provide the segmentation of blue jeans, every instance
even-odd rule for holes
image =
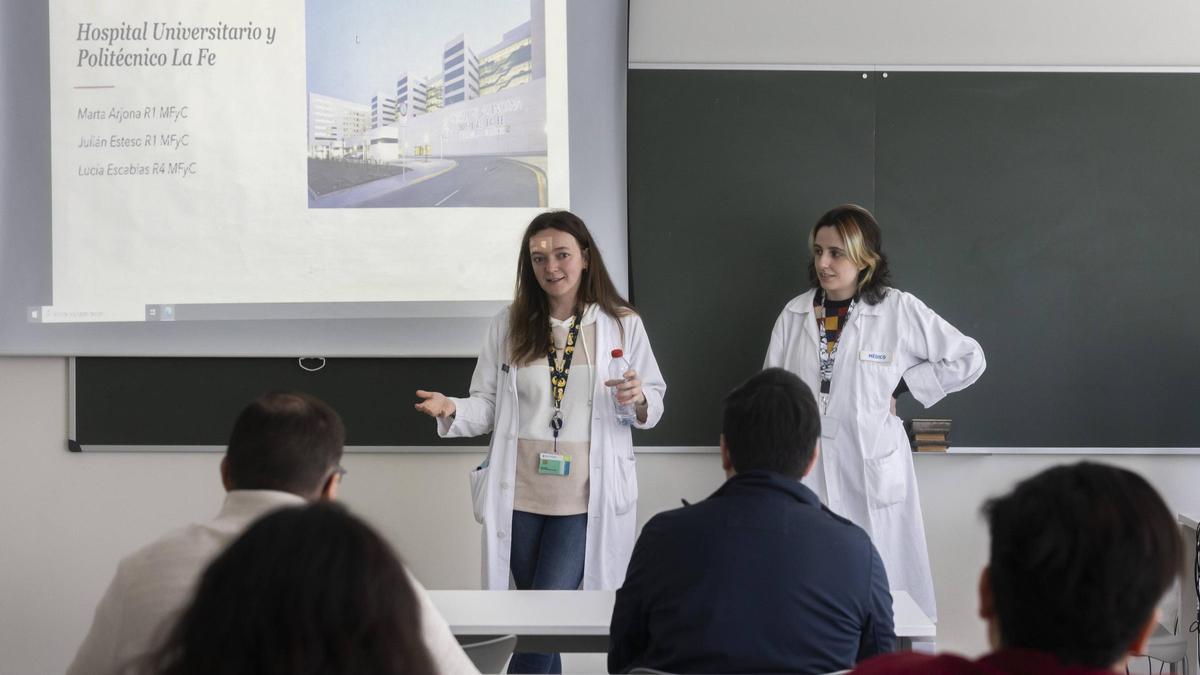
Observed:
[[[586,541],[587,514],[564,516],[549,516],[514,510],[511,529],[510,569],[519,590],[573,590],[579,588],[582,582]],[[562,673],[560,654],[515,652],[509,666],[508,673]]]

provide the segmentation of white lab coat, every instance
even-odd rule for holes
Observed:
[[[907,590],[925,613],[936,620],[936,606],[910,445],[901,420],[889,412],[892,393],[903,377],[913,397],[926,407],[975,382],[986,368],[981,346],[945,321],[912,295],[892,288],[876,306],[858,301],[840,337],[831,378],[830,401],[823,417],[819,457],[811,473],[803,480],[832,511],[848,518],[867,531],[882,557],[892,589]],[[764,367],[782,367],[800,376],[819,398],[819,336],[813,312],[814,289],[788,302],[775,323]]]
[[[622,348],[641,381],[648,408],[646,423],[635,424],[639,428],[652,428],[661,418],[666,387],[639,316],[633,314],[617,319],[599,311],[595,324],[595,371],[590,439],[590,475],[583,589],[617,589],[623,582],[635,539],[638,488],[630,427],[617,423],[614,399],[605,385],[613,348]],[[482,524],[483,588],[498,590],[510,588],[510,539],[514,494],[519,420],[515,365],[508,363],[508,308],[494,317],[475,368],[468,398],[450,398],[457,405],[455,418],[437,420],[440,437],[476,436],[493,432],[487,460],[469,475],[475,519]],[[618,320],[625,327],[623,345]]]

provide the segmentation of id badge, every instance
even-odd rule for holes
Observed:
[[[829,415],[821,415],[821,438],[831,440],[835,439],[838,434],[839,420]]]
[[[538,473],[545,475],[554,475],[565,476],[569,475],[571,460],[571,456],[567,455],[561,455],[554,453],[540,453],[538,465]]]

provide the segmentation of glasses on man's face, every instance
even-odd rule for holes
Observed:
[[[349,472],[339,464],[335,469],[335,473],[337,474],[339,481],[342,481]]]

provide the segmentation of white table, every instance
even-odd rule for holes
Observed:
[[[525,591],[431,590],[429,595],[456,637],[473,639],[512,634],[518,635],[518,646],[521,651],[602,653],[608,651],[609,628],[615,597],[615,591]],[[934,638],[937,627],[922,611],[906,591],[892,591],[895,632],[901,649],[910,649],[912,638]]]
[[[905,591],[891,590],[893,601],[893,609],[894,631],[898,639],[898,649],[902,651],[910,650],[913,638],[922,638],[931,641],[936,635],[936,625],[920,608],[912,597]]]

